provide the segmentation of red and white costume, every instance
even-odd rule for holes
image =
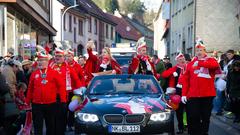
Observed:
[[[154,75],[158,80],[159,76],[156,72],[155,68],[154,63],[151,62],[150,57],[146,55],[142,55],[138,54],[136,58],[135,56],[132,60],[130,66],[129,64],[128,74],[150,74]],[[140,41],[141,39],[138,40],[141,42],[137,44],[139,44],[137,48],[138,53],[142,48],[147,48],[146,42]]]
[[[49,66],[49,67],[58,72],[59,76],[63,82],[63,87],[65,90],[61,92],[57,93],[59,94],[61,98],[61,102],[67,103],[67,97],[69,92],[72,92],[77,89],[85,86],[84,82],[81,82],[77,74],[73,68],[69,66],[66,62],[64,62],[61,64],[57,64],[56,62],[52,62]],[[64,51],[56,50],[55,55],[58,53],[64,55]]]
[[[214,58],[209,57],[205,56],[203,59],[199,59],[196,57],[190,62],[188,64],[186,68],[186,71],[184,75],[184,79],[182,92],[182,96],[187,96],[187,98],[196,97],[207,97],[216,96],[216,93],[214,83],[216,71],[217,70],[219,69],[219,65],[216,59]],[[197,60],[198,62],[198,66],[194,67],[193,66],[196,62]]]

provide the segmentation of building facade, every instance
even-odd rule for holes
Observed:
[[[233,49],[237,51],[240,50],[240,23],[238,15],[239,15],[239,10],[240,0],[234,0],[228,1],[220,0],[222,1],[216,0],[207,1],[203,0],[171,0],[171,38],[170,53],[173,59],[177,54],[178,52],[187,53],[194,56],[194,43],[196,38],[201,38],[204,42],[207,47],[207,51],[210,53],[214,51],[224,52],[229,49]]]
[[[0,55],[4,56],[10,48],[12,51],[13,49],[14,55],[18,55],[24,58],[24,59],[28,59],[35,55],[36,45],[39,44],[44,44],[52,40],[52,36],[56,35],[56,31],[51,25],[52,21],[51,14],[52,10],[51,9],[52,1],[48,0],[43,1],[41,0],[1,0],[0,5]]]
[[[74,49],[75,53],[77,56],[82,55],[87,52],[85,46],[89,40],[95,41],[94,42],[96,46],[96,51],[100,53],[103,47],[107,46],[109,47],[114,43],[115,39],[115,28],[116,24],[107,17],[107,15],[90,0],[78,0],[77,2],[78,6],[67,11],[63,19],[63,28],[64,36],[62,40],[61,37],[61,17],[64,10],[68,7],[74,5],[73,1],[69,0],[59,0],[61,1],[56,1],[55,5],[59,5],[52,8],[56,8],[57,12],[53,16],[54,20],[58,20],[60,21],[56,21],[53,25],[58,31],[56,36],[54,37],[54,41],[57,43],[63,41],[64,41],[63,44],[68,44],[68,46]]]
[[[190,54],[192,56],[194,52],[194,39],[195,35],[194,30],[194,12],[195,14],[194,5],[194,0],[180,0],[182,1],[176,0],[171,0],[171,20],[170,31],[171,39],[169,48],[170,52],[170,57],[173,62],[175,57],[179,52]]]
[[[156,17],[155,17],[153,21],[154,31],[154,44],[153,48],[154,50],[154,54],[157,54],[159,58],[163,59],[165,55],[170,55],[170,31],[170,5],[169,1],[166,0],[162,0],[161,3],[161,4]]]

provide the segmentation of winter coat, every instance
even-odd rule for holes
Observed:
[[[8,85],[10,88],[10,94],[13,98],[16,91],[17,80],[16,79],[16,75],[13,71],[13,68],[11,66],[7,65],[5,66],[4,67],[2,71],[2,73],[6,79],[6,81]]]
[[[239,99],[240,95],[240,72],[234,71],[230,71],[227,76],[227,93],[228,93],[230,97],[238,97]]]
[[[165,71],[165,66],[163,62],[164,61],[159,60],[155,65],[156,73],[161,74]],[[160,75],[160,80],[159,78],[161,87],[163,87],[165,84],[166,80],[162,77]]]

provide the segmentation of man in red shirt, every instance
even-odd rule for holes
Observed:
[[[185,71],[186,67],[186,61],[184,55],[181,53],[179,53],[176,57],[175,59],[177,63],[174,67],[170,68],[169,69],[164,71],[161,75],[164,78],[168,78],[169,80],[169,86],[166,91],[166,94],[170,94],[175,93],[180,96],[182,95],[182,89],[183,79],[183,75]],[[176,114],[178,122],[178,129],[177,134],[182,134],[184,129],[183,116],[185,105],[182,103],[180,103],[178,109],[176,110]]]
[[[66,64],[72,68],[73,70],[77,75],[79,80],[80,80],[81,84],[81,86],[85,86],[85,80],[82,67],[74,60],[74,53],[71,49],[67,50],[65,55],[66,59]],[[68,128],[69,130],[73,130],[74,122],[74,112],[73,112],[69,110],[68,111],[67,122]],[[70,103],[73,96],[73,92],[69,92],[68,95],[68,106],[69,104]],[[73,81],[72,82],[73,84]]]
[[[38,53],[37,68],[37,70],[32,73],[30,79],[27,93],[26,102],[28,104],[32,103],[32,110],[33,120],[34,130],[34,134],[38,135],[42,135],[43,133],[43,121],[45,121],[46,125],[46,133],[47,135],[51,135],[55,134],[55,125],[56,105],[56,101],[57,91],[61,91],[60,92],[64,90],[62,86],[63,82],[59,77],[57,72],[48,67],[48,55],[43,51],[42,51]]]
[[[51,68],[59,73],[59,77],[61,80],[62,78],[64,91],[58,91],[57,96],[57,101],[56,126],[56,134],[59,135],[64,135],[65,129],[66,131],[67,117],[67,107],[68,97],[69,93],[71,93],[75,90],[79,89],[80,87],[84,87],[84,83],[81,83],[76,73],[65,61],[64,54],[65,54],[64,50],[60,48],[56,48],[55,51],[54,55],[55,55],[53,62],[49,65]]]
[[[196,57],[194,57],[192,61],[187,64],[186,70],[184,74],[182,93],[182,101],[185,105],[186,103],[187,111],[188,126],[189,134],[192,135],[206,135],[208,134],[212,105],[213,98],[216,96],[216,92],[214,84],[215,76],[216,72],[219,68],[219,65],[215,58],[209,57],[208,57],[206,53],[206,49],[202,41],[198,40],[196,45],[195,47],[196,53]]]

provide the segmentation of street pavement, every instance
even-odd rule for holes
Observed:
[[[229,123],[229,121],[226,121],[226,118],[224,122],[224,118],[223,120],[221,115],[221,117],[217,116],[212,116],[211,119],[210,127],[209,131],[209,135],[240,135],[240,127],[236,128],[238,127],[233,126],[234,124],[233,123]],[[66,132],[66,135],[74,135],[74,132]],[[185,131],[183,135],[187,135],[187,131]],[[177,126],[177,122],[175,122],[175,129]],[[160,134],[163,135],[168,135],[166,134]],[[239,125],[240,124],[236,124],[234,125]],[[177,129],[176,130],[177,132]]]

